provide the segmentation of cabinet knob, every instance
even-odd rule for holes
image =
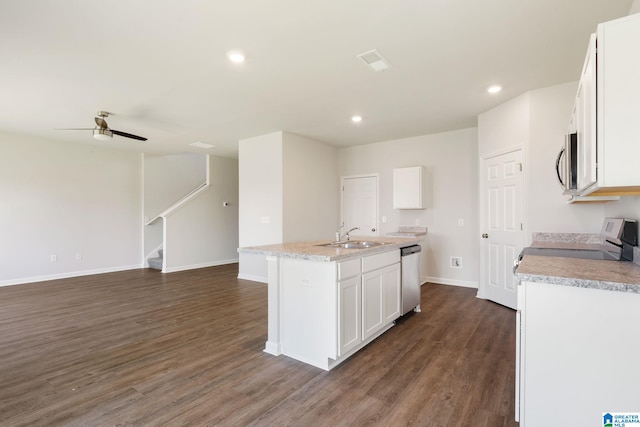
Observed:
[[[377,230],[375,228],[371,228],[371,231],[374,232]]]
[[[482,238],[486,238],[484,239],[488,238],[488,234],[487,233],[483,233],[482,236]]]

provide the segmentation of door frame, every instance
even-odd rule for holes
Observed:
[[[521,144],[486,154],[479,158],[478,172],[479,204],[478,245],[480,256],[480,265],[477,298],[486,299],[486,284],[484,280],[485,276],[485,254],[483,250],[484,239],[481,236],[483,232],[484,225],[487,220],[486,198],[484,196],[487,189],[483,175],[483,166],[484,162],[491,158],[511,153],[520,150],[522,154],[522,163],[523,167],[522,200],[523,232],[523,247],[527,240],[528,230],[526,194],[527,185],[529,178],[527,163],[527,154],[524,144]]]
[[[376,236],[379,236],[380,224],[380,219],[379,215],[380,207],[380,173],[370,173],[368,174],[361,174],[355,175],[341,176],[340,181],[340,211],[339,222],[338,226],[344,223],[344,183],[345,179],[366,178],[372,177],[376,179],[376,203],[375,210],[376,222],[375,226],[376,230]]]

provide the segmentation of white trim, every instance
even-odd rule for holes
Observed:
[[[524,154],[524,150],[525,144],[520,144],[522,145],[511,146],[513,147],[506,148],[492,152],[488,154],[483,155],[481,158],[483,161],[488,159],[506,154],[508,154],[519,150],[523,150],[523,154]],[[523,164],[524,162],[524,155],[523,157]]]
[[[23,278],[0,281],[0,287],[5,286],[17,285],[38,282],[56,280],[91,275],[109,273],[130,270],[145,268],[143,263],[131,265],[96,269],[54,274],[49,275],[35,276]]]
[[[140,201],[140,207],[142,224],[140,230],[140,240],[141,244],[140,253],[142,263],[146,266],[148,266],[147,259],[144,255],[145,247],[145,187],[145,153],[143,152],[140,156],[140,169],[141,173],[140,180],[140,192],[141,196]]]
[[[243,280],[247,280],[267,284],[269,279],[265,276],[252,275],[250,274],[239,273],[237,277],[239,279]]]
[[[167,223],[167,219],[163,217],[162,220],[162,225],[163,229],[162,233],[162,243],[164,251],[163,254],[162,268],[161,270],[164,274],[165,270],[167,257],[168,250],[167,252]]]
[[[209,262],[177,267],[166,268],[162,270],[162,273],[171,273],[176,272],[196,269],[217,266],[238,263],[240,259],[236,258],[234,259],[224,260]]]
[[[427,277],[426,280],[427,282],[431,283],[456,286],[471,288],[478,288],[478,282],[474,281],[468,281],[452,279],[445,278],[431,277]]]

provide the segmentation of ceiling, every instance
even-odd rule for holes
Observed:
[[[146,0],[99,2],[94,0],[3,0],[0,6],[0,131],[83,144],[97,144],[154,153],[200,152],[236,158],[238,140],[283,130],[342,147],[477,126],[477,115],[526,91],[574,80],[578,80],[589,36],[600,22],[627,15],[633,0],[326,0],[319,2],[292,0]],[[98,109],[114,113],[107,120],[112,128],[150,138],[144,143],[115,136],[111,142],[96,142],[89,131],[55,130],[59,128],[91,128]],[[371,70],[355,55],[376,48],[393,66],[379,73]],[[233,49],[244,51],[247,59],[243,64],[232,64],[225,55]],[[217,147],[203,150],[186,145],[199,140]],[[485,89],[494,83],[504,86],[500,93],[490,96]],[[356,113],[364,118],[356,125],[350,119]]]

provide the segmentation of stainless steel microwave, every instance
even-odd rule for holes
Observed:
[[[577,133],[572,133],[566,136],[564,145],[557,156],[556,163],[556,173],[559,183],[563,189],[563,194],[572,195],[577,195],[577,181],[578,173],[577,169],[578,165],[577,140]]]

